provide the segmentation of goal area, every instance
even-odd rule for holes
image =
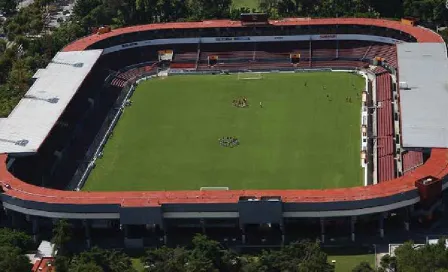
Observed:
[[[256,80],[263,79],[263,74],[260,72],[240,72],[236,75],[238,76],[237,79],[240,80]]]

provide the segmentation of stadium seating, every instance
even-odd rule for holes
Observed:
[[[417,167],[423,164],[423,154],[422,152],[414,151],[407,151],[402,155],[403,161],[403,173],[406,173],[413,170]]]
[[[371,71],[377,75],[384,74],[382,73],[387,73],[388,71],[386,69],[381,66],[377,66],[372,70],[374,71]]]
[[[357,59],[362,60],[364,59],[366,54],[370,49],[372,45],[372,43],[367,41],[341,41],[339,42],[338,51],[338,58],[343,59]]]
[[[388,64],[395,68],[398,66],[397,63],[396,49],[395,45],[385,44],[373,44],[369,51],[367,53],[365,57],[367,59],[373,59],[376,57],[381,57],[385,59]]]
[[[335,41],[321,41],[319,42],[313,42],[312,44],[312,48],[311,52],[313,60],[314,59],[335,59],[337,56],[337,42]]]
[[[173,60],[170,66],[171,68],[180,69],[192,69],[196,68],[196,64],[198,56],[198,52],[197,51],[195,52],[187,52],[179,53],[175,52]]]
[[[394,45],[370,42],[371,41],[312,41],[286,42],[283,44],[275,44],[270,42],[206,45],[202,45],[199,61],[198,70],[209,70],[207,59],[210,56],[218,56],[218,64],[215,65],[214,69],[229,69],[233,67],[239,67],[241,64],[233,65],[229,65],[229,63],[250,63],[254,62],[261,63],[270,63],[271,68],[278,64],[281,68],[285,66],[280,63],[290,63],[290,53],[295,53],[300,54],[301,60],[299,67],[305,67],[304,63],[308,62],[308,68],[313,67],[336,67],[345,68],[362,67],[376,57],[383,57],[390,66],[395,67],[397,66],[396,50]],[[193,68],[197,52],[188,52],[175,57],[173,64],[173,68]],[[378,68],[378,73],[388,71],[382,68]],[[264,65],[258,64],[254,66],[262,66]]]
[[[131,69],[120,72],[112,79],[111,84],[112,86],[116,86],[117,87],[122,88],[125,86],[126,82],[143,74],[150,71],[154,68],[155,63],[145,65],[141,67],[135,68],[131,68]]]
[[[392,82],[391,77],[387,72],[376,76],[376,86],[377,90],[376,97],[378,105],[377,110],[377,135],[378,157],[378,182],[386,181],[395,177],[394,144],[393,114],[392,105]]]
[[[329,67],[336,68],[359,68],[368,66],[369,65],[364,62],[358,61],[336,60],[330,61],[325,61],[313,60],[311,63],[311,67],[314,68],[331,68]]]

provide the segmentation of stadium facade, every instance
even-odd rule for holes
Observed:
[[[198,229],[211,235],[216,232],[226,236],[225,240],[242,244],[283,243],[302,229],[314,232],[325,242],[332,231],[347,234],[354,242],[365,225],[374,226],[372,233],[378,237],[387,235],[387,223],[398,220],[409,232],[411,220],[430,220],[443,205],[443,190],[447,187],[448,145],[444,123],[428,123],[434,114],[443,114],[444,104],[438,100],[446,83],[436,81],[427,71],[428,59],[437,60],[441,71],[447,68],[446,47],[441,37],[430,30],[404,22],[364,19],[288,19],[253,25],[224,20],[189,23],[170,23],[139,26],[101,32],[78,40],[66,46],[45,69],[39,70],[34,77],[34,84],[9,117],[0,121],[0,146],[1,158],[0,181],[2,188],[0,199],[4,212],[2,218],[15,225],[28,226],[34,234],[56,219],[66,218],[85,230],[86,240],[92,239],[92,232],[107,230],[123,236],[126,246],[146,246],[170,241],[171,236],[187,233],[186,229]],[[277,70],[303,71],[318,69],[362,70],[371,75],[369,85],[371,96],[365,106],[372,120],[365,121],[372,127],[366,133],[371,151],[363,159],[371,172],[369,186],[323,190],[163,191],[141,192],[89,192],[76,190],[77,185],[94,165],[92,161],[118,111],[121,103],[138,79],[156,74],[159,64],[159,50],[173,50],[174,57],[169,64],[173,73],[215,73],[221,71],[264,71]],[[404,75],[400,74],[402,61],[407,66]],[[219,59],[215,65],[210,65],[210,57]],[[292,54],[300,59],[292,64]]]

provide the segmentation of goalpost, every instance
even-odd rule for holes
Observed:
[[[240,80],[256,80],[263,79],[263,73],[259,72],[240,72],[236,75],[238,76],[237,79]]]
[[[200,187],[200,191],[225,191],[229,190],[229,187]]]

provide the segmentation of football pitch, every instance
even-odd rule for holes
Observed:
[[[173,76],[145,81],[138,86],[132,98],[132,105],[126,108],[105,147],[103,157],[98,160],[83,189],[90,191],[171,190],[197,190],[203,187],[228,187],[232,189],[314,189],[361,186],[360,146],[361,92],[364,87],[364,79],[356,74],[316,72],[312,73],[278,74],[264,74],[261,80],[238,80],[236,75]],[[233,147],[222,146],[218,140],[225,137],[233,137],[238,139],[239,144]],[[246,98],[248,107],[236,107],[233,102],[241,103]]]

